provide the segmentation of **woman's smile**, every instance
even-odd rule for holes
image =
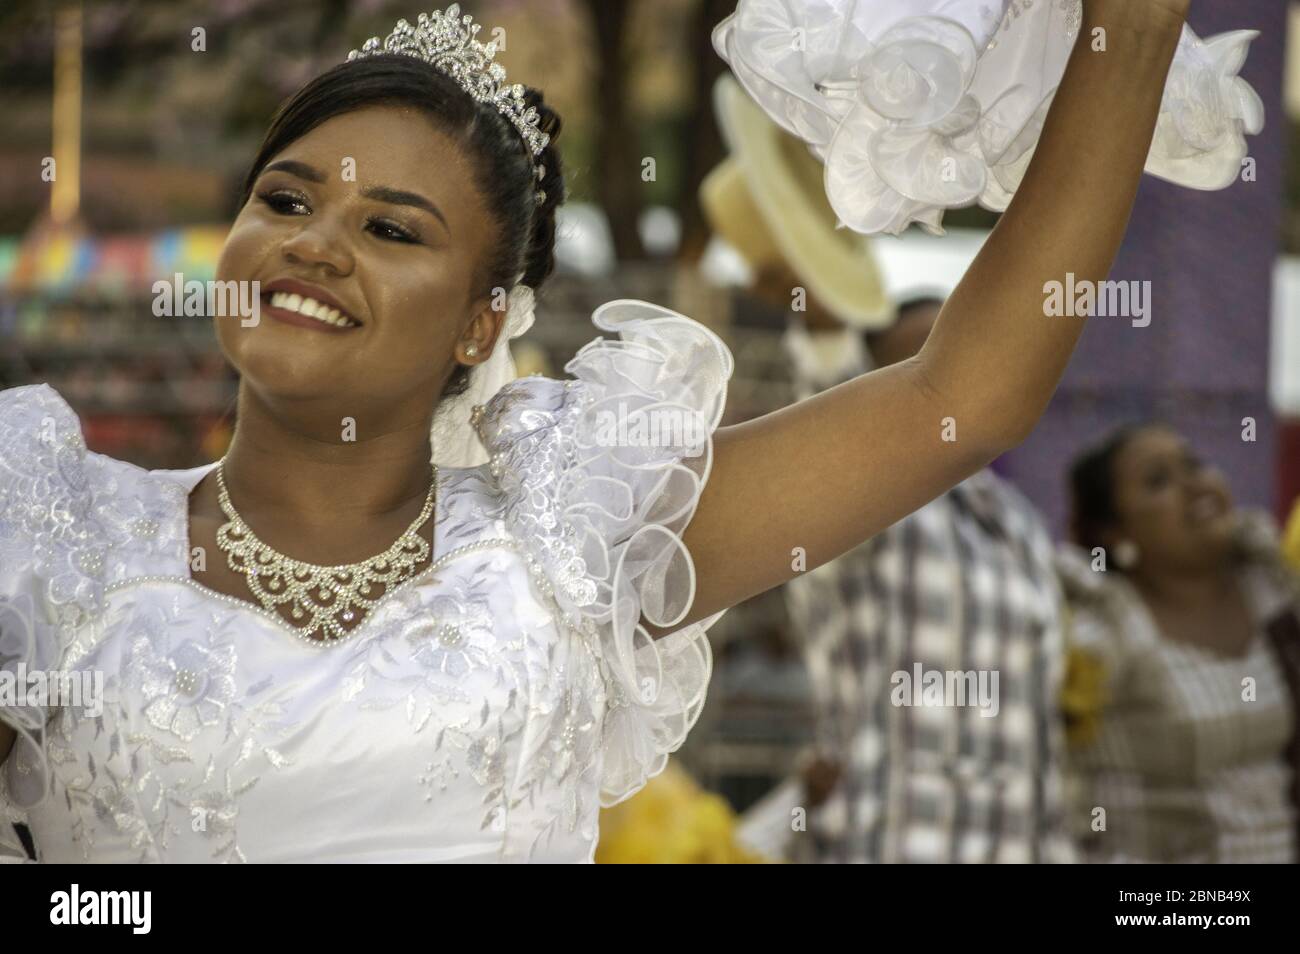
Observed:
[[[362,323],[341,307],[338,301],[323,290],[303,282],[285,279],[280,279],[270,283],[262,290],[261,297],[262,306],[269,316],[282,323],[334,333],[342,333],[361,327]]]

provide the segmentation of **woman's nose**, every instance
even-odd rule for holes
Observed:
[[[341,237],[338,226],[321,217],[299,229],[282,243],[282,252],[285,258],[292,263],[307,266],[322,265],[340,276],[347,275],[352,270],[353,264],[352,254]]]
[[[1216,468],[1210,465],[1205,465],[1188,475],[1184,483],[1185,489],[1190,496],[1194,497],[1206,492],[1210,492],[1222,494],[1225,490],[1225,485],[1222,473]]]

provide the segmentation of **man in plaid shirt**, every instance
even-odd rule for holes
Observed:
[[[1057,699],[1064,663],[1062,600],[1053,568],[1053,543],[1027,499],[986,469],[842,557],[787,583],[787,604],[813,680],[820,750],[838,770],[838,780],[808,816],[808,835],[795,838],[798,859],[822,862],[1062,862],[1075,860],[1063,815],[1062,744]],[[801,398],[918,351],[942,303],[932,296],[904,303],[893,327],[870,335],[837,324],[809,302],[812,330],[792,321],[784,338]],[[936,689],[964,675],[966,686],[996,690],[992,701],[973,692],[964,702]]]

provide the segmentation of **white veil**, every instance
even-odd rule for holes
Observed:
[[[488,402],[503,385],[516,378],[517,373],[508,343],[528,331],[534,321],[535,296],[532,287],[517,283],[508,295],[506,319],[501,333],[489,358],[470,370],[468,388],[464,393],[444,398],[440,401],[435,413],[431,429],[432,462],[441,468],[473,467],[487,462],[488,457],[471,422],[474,407]]]

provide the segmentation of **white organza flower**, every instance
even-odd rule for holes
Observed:
[[[1247,153],[1245,134],[1256,135],[1264,128],[1263,102],[1253,88],[1237,75],[1247,57],[1249,43],[1258,36],[1258,31],[1240,30],[1218,35],[1203,41],[1188,29],[1184,33],[1170,74],[1146,170],[1152,174],[1189,187],[1210,190],[1226,188],[1242,173],[1242,165]]]
[[[913,220],[938,233],[943,209],[972,203],[982,194],[987,174],[978,146],[979,106],[968,94],[981,53],[998,25],[1005,3],[970,3],[963,0],[878,0],[869,3],[840,0],[742,0],[736,12],[715,29],[714,44],[746,89],[775,121],[807,142],[826,164],[826,189],[833,208],[844,224],[860,232],[902,232]]]
[[[1097,42],[1090,34],[1079,41],[1082,18],[1081,0],[1043,0],[1032,5],[999,0],[741,0],[735,12],[714,29],[713,44],[751,96],[778,125],[807,142],[824,163],[826,195],[843,224],[865,234],[900,233],[913,223],[939,234],[944,211],[977,203],[994,210],[1005,209],[1026,171],[1075,42]],[[1237,74],[1254,31],[1236,31],[1203,42],[1186,26],[1168,82],[1147,171],[1193,189],[1222,189],[1236,177],[1246,152],[1244,134],[1262,129],[1263,113],[1259,98]]]

